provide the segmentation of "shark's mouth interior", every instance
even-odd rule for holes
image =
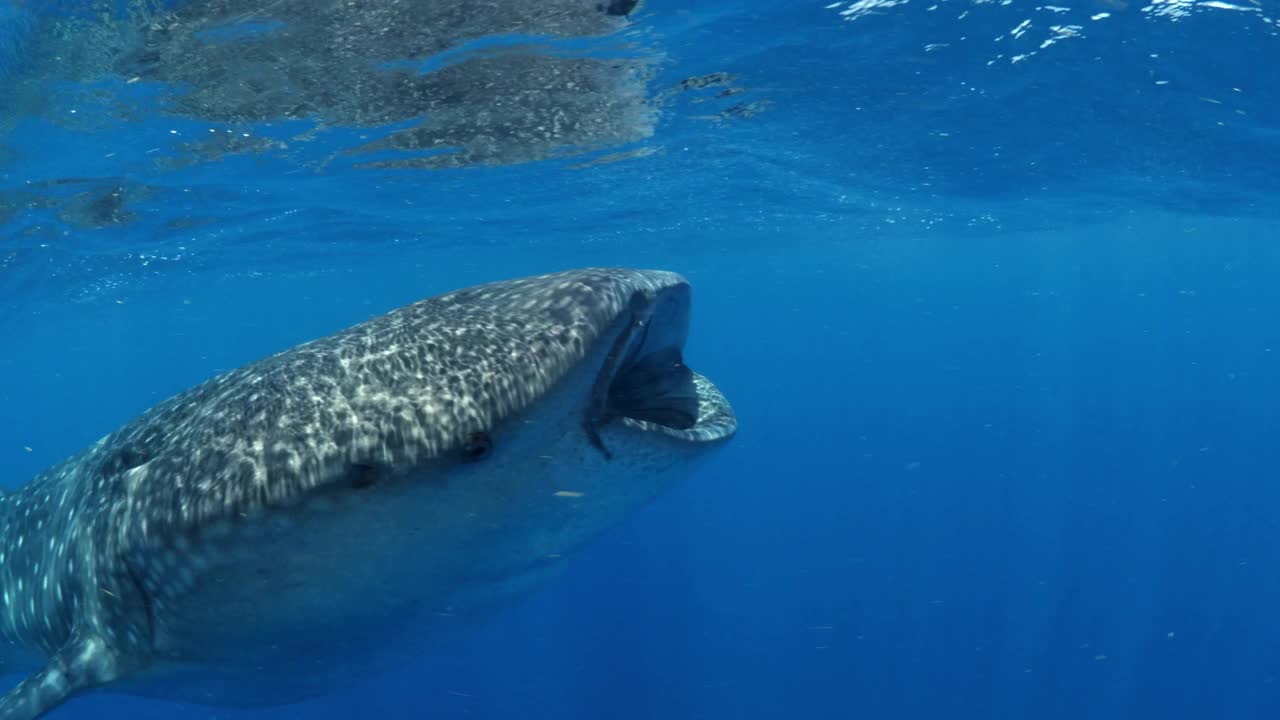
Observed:
[[[689,292],[687,284],[665,289],[653,299],[638,293],[632,298],[629,327],[619,336],[596,382],[588,415],[588,430],[594,442],[603,449],[595,429],[616,420],[636,429],[658,432],[691,441],[706,441],[720,439],[733,434],[736,424],[727,400],[711,382],[685,365],[683,355],[689,322]]]
[[[622,368],[613,378],[608,388],[607,407],[611,415],[655,424],[677,430],[686,430],[697,425],[699,413],[699,399],[693,373],[683,362],[681,347],[664,347],[639,357]]]

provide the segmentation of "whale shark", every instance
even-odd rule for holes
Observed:
[[[433,642],[473,626],[542,585],[570,552],[624,520],[688,474],[737,432],[735,415],[722,391],[683,360],[690,319],[691,284],[673,271],[591,268],[478,285],[426,299],[210,379],[159,404],[0,499],[0,673],[26,673],[0,700],[0,720],[37,719],[79,693],[107,691],[220,706],[266,706],[305,700],[417,657]]]

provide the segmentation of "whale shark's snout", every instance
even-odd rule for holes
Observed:
[[[0,720],[32,720],[80,690],[96,687],[219,705],[263,705],[311,697],[360,675],[401,664],[438,637],[482,618],[537,586],[564,554],[616,524],[682,477],[737,430],[733,410],[714,384],[685,363],[691,296],[689,283],[675,272],[587,269],[475,286],[431,298],[218,376],[159,405],[0,500],[0,657],[15,663],[43,655],[49,661],[0,700]]]

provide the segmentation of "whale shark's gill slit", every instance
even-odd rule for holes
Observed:
[[[584,424],[584,430],[591,445],[601,452],[606,460],[612,460],[613,455],[604,444],[602,439],[599,434],[597,427],[604,423],[596,423],[588,419]]]
[[[132,563],[126,561],[121,563],[125,576],[130,584],[135,599],[139,606],[138,613],[145,623],[145,632],[149,642],[155,631],[156,616],[152,599],[142,578]],[[131,647],[130,650],[138,650],[138,647]]]

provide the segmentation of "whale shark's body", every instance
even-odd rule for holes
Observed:
[[[534,587],[562,554],[615,523],[688,471],[693,461],[731,436],[737,427],[729,405],[712,383],[683,365],[690,287],[681,276],[668,272],[590,269],[484,285],[431,298],[212,379],[159,405],[0,500],[0,671],[28,668],[33,672],[0,700],[0,720],[26,720],[40,716],[75,693],[96,688],[216,704],[269,704],[304,699],[418,652],[425,641],[474,622]]]

